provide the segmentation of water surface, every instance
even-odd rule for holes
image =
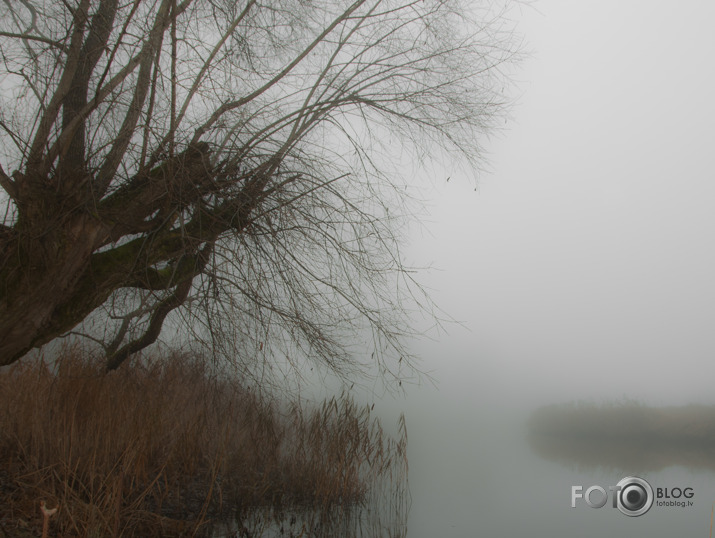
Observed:
[[[715,462],[715,454],[710,449],[688,445],[650,448],[647,443],[622,443],[615,439],[598,442],[536,439],[528,434],[527,419],[536,407],[524,404],[510,405],[509,400],[497,395],[481,397],[473,392],[427,390],[408,404],[411,507],[408,519],[407,537],[455,536],[516,537],[589,537],[618,536],[641,537],[664,536],[709,536],[712,504],[715,500],[715,471],[708,461]],[[598,484],[607,491],[625,477],[633,475],[644,478],[655,488],[693,488],[692,507],[654,506],[641,517],[628,517],[612,507],[610,500],[603,508],[593,509],[580,500],[571,508],[571,486],[582,486],[583,490]]]

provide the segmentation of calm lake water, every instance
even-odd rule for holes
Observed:
[[[534,411],[542,406],[576,400],[566,389],[555,391],[539,379],[516,378],[516,374],[467,359],[453,361],[459,368],[442,368],[434,375],[440,382],[438,388],[428,385],[408,388],[405,397],[356,396],[356,400],[375,404],[375,411],[387,432],[396,431],[397,417],[404,412],[407,422],[410,501],[406,516],[390,514],[389,503],[377,504],[358,517],[366,522],[361,527],[352,520],[337,535],[333,525],[327,536],[435,538],[462,537],[601,538],[605,536],[652,537],[709,537],[715,490],[715,450],[695,446],[603,441],[546,439],[530,434],[526,423]],[[692,498],[679,497],[678,502],[692,501],[692,506],[659,506],[657,496],[651,509],[640,517],[629,517],[611,505],[612,496],[602,508],[590,508],[581,498],[571,507],[572,486],[581,486],[584,493],[590,486],[599,486],[606,491],[629,475],[645,479],[655,490],[692,489]],[[643,398],[643,404],[677,406],[692,402],[658,399],[655,391],[651,399]],[[282,533],[280,524],[266,530],[263,536],[298,536],[297,526]],[[585,400],[597,403],[619,400],[601,389],[602,399],[585,396]],[[600,499],[597,491],[591,500],[596,504]]]
[[[464,391],[428,391],[408,403],[407,416],[409,439],[411,507],[408,519],[408,537],[462,537],[473,536],[496,537],[590,537],[617,536],[640,537],[669,536],[709,536],[712,504],[715,500],[715,473],[712,468],[689,468],[681,464],[690,460],[675,447],[668,456],[656,458],[663,465],[658,469],[647,468],[651,459],[644,454],[644,465],[639,465],[631,450],[619,454],[620,446],[599,446],[597,450],[587,450],[582,446],[540,446],[527,433],[526,420],[534,408],[526,405],[510,405],[509,399],[498,395],[482,396]],[[612,506],[611,498],[603,508],[595,509],[578,500],[575,508],[571,508],[571,488],[578,484],[584,491],[594,484],[607,490],[625,477],[633,475],[643,477],[654,488],[693,488],[692,507],[654,506],[641,517],[628,517]],[[600,449],[603,453],[602,461],[596,456]],[[599,493],[594,493],[593,501],[597,504]],[[715,453],[710,460],[715,466]]]

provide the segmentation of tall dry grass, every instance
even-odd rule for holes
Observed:
[[[38,502],[61,506],[51,522],[52,532],[59,536],[174,536],[213,535],[217,521],[242,521],[267,508],[273,513],[305,510],[335,513],[335,506],[346,511],[367,502],[372,485],[390,483],[400,491],[406,478],[405,436],[397,442],[386,438],[369,408],[358,407],[348,397],[334,398],[315,409],[263,399],[235,382],[208,372],[201,360],[177,353],[133,362],[114,372],[104,373],[98,361],[77,351],[66,351],[53,365],[43,360],[17,364],[0,374],[0,534],[37,533],[42,524]],[[240,524],[235,534],[250,533]]]

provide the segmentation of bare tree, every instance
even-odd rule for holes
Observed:
[[[343,374],[351,369],[353,335],[368,331],[377,361],[389,369],[386,357],[402,358],[411,309],[426,304],[399,253],[400,224],[407,212],[402,151],[419,159],[445,150],[477,163],[481,137],[504,107],[502,65],[516,54],[512,37],[494,5],[448,0],[267,0],[62,0],[4,0],[0,8],[0,137],[0,182],[7,204],[0,230],[0,365],[12,363],[33,349],[72,331],[87,333],[104,347],[109,370],[157,339],[169,314],[219,353],[307,354]]]

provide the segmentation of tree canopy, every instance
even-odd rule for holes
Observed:
[[[478,163],[482,138],[505,107],[503,65],[513,59],[516,49],[510,28],[493,2],[459,2],[455,0],[268,0],[17,0],[0,4],[0,185],[4,191],[5,210],[0,229],[0,365],[12,363],[39,346],[66,334],[83,333],[102,345],[109,370],[157,340],[169,315],[217,354],[261,357],[307,355],[344,374],[353,368],[352,335],[370,333],[374,358],[389,372],[389,358],[404,358],[411,309],[424,305],[420,289],[400,254],[400,228],[409,177],[401,171],[405,157],[428,160],[439,153]]]

